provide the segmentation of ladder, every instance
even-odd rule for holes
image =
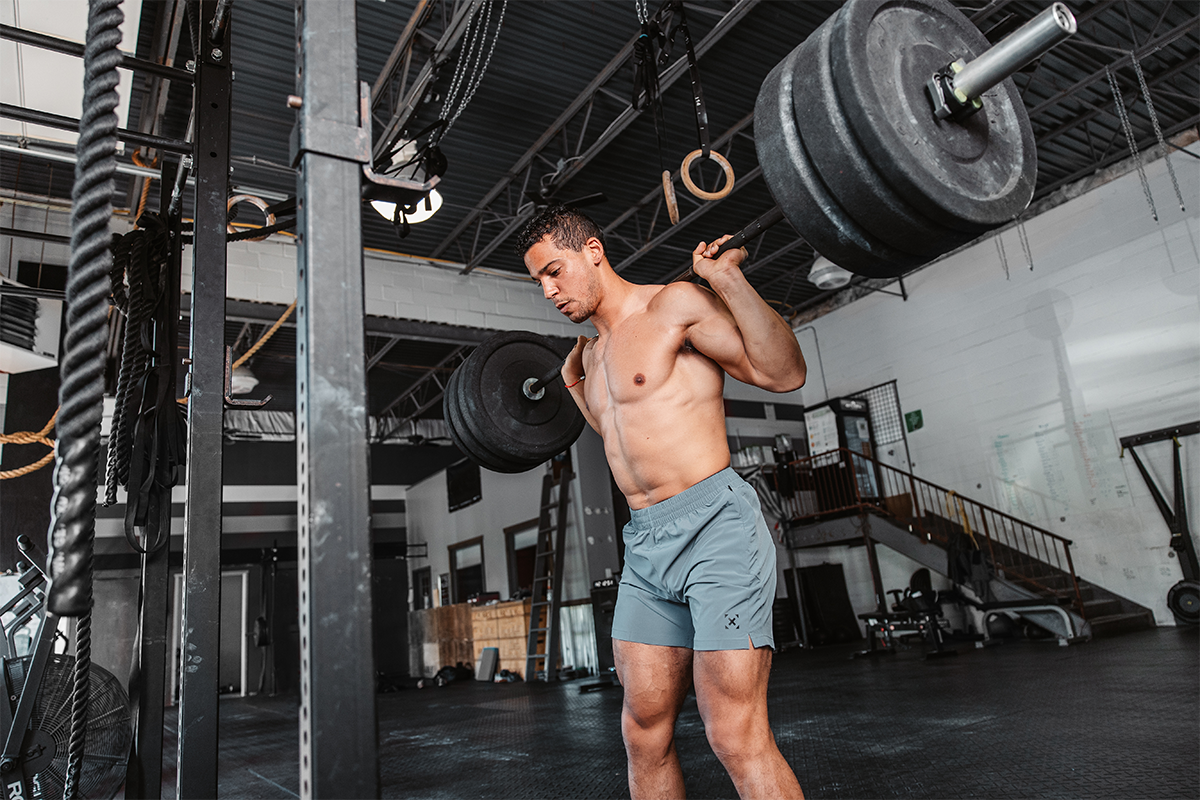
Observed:
[[[557,662],[559,655],[559,614],[562,598],[560,586],[563,570],[570,484],[574,477],[569,450],[551,462],[543,481],[530,613],[525,674],[526,682],[537,678],[540,664],[544,681],[551,682],[558,680]],[[553,494],[557,487],[557,499]]]

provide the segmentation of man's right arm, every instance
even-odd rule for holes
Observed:
[[[600,428],[597,421],[590,412],[585,393],[586,375],[583,356],[585,347],[589,339],[582,335],[577,338],[577,343],[565,360],[561,373],[565,387],[581,411],[587,422],[596,432],[600,434]]]

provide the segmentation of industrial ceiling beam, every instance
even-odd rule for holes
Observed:
[[[377,103],[383,90],[392,79],[399,68],[403,58],[406,68],[411,58],[412,48],[415,36],[426,12],[431,11],[438,0],[418,0],[417,4],[372,88],[371,95],[372,107]]]
[[[381,361],[400,340],[400,336],[392,336],[385,341],[376,352],[369,357],[366,364],[366,368],[368,372]]]
[[[464,0],[455,7],[453,15],[428,59],[390,115],[373,147],[373,157],[377,162],[402,135],[407,122],[414,112],[429,85],[435,78],[439,67],[449,59],[467,29],[468,22],[478,11],[486,0]],[[382,88],[386,83],[381,74],[376,83],[380,93],[372,92],[372,106],[376,105],[383,95]],[[406,46],[411,47],[413,36],[410,32]],[[405,43],[398,40],[397,47]],[[419,26],[414,26],[413,31],[419,30]]]
[[[440,255],[465,231],[485,214],[492,213],[489,206],[519,177],[529,168],[535,158],[552,142],[577,114],[586,107],[591,108],[595,94],[625,65],[633,51],[636,36],[628,41],[617,54],[544,132],[538,138],[532,146],[519,158],[502,179],[489,190],[480,201],[454,228],[442,243],[435,248],[433,257]]]
[[[582,135],[579,140],[579,153],[559,169],[550,184],[552,191],[558,191],[575,177],[643,112],[629,104],[605,128],[586,150],[582,149]],[[738,0],[731,10],[724,15],[695,47],[694,52],[697,59],[714,46],[743,19],[760,0]],[[521,206],[513,218],[499,234],[473,252],[462,272],[467,274],[477,267],[510,236],[534,215],[535,205],[531,202]],[[659,79],[660,92],[664,92],[679,79],[688,73],[687,57],[681,57],[663,72]],[[444,252],[468,227],[469,223],[456,228],[457,233],[444,240],[433,252],[434,258]],[[538,140],[551,140],[556,130]],[[471,212],[478,218],[480,209]],[[532,162],[527,169],[532,171]]]
[[[390,415],[392,411],[406,401],[411,401],[412,409],[405,416],[389,426],[389,431],[380,438],[387,439],[391,433],[418,416],[437,402],[443,395],[448,379],[442,380],[441,373],[450,372],[466,358],[472,348],[464,344],[456,348],[435,365],[422,374],[416,381],[384,407],[378,414],[380,418]]]
[[[678,224],[668,227],[656,236],[645,243],[635,252],[614,266],[614,271],[619,274],[656,248],[720,204],[722,200],[732,195],[758,179],[762,174],[762,166],[755,166],[752,170],[740,177],[735,183],[728,195],[721,199],[705,202],[680,220]]]
[[[1115,109],[1110,112],[1116,102],[1111,98],[1105,102],[1096,104],[1086,102],[1077,96],[1076,100],[1092,109],[1061,124],[1036,138],[1036,143],[1039,147],[1105,113],[1115,113]],[[1147,86],[1153,88],[1175,76],[1180,72],[1190,67],[1195,67],[1200,61],[1200,56],[1182,61],[1166,71],[1152,78],[1147,77]],[[1138,87],[1131,89],[1135,95],[1138,91]]]
[[[762,258],[751,256],[743,262],[742,269],[743,275],[749,275],[771,263],[799,247],[807,244],[806,240],[799,236]],[[675,281],[693,267],[690,258],[687,262],[672,270],[659,276],[653,283],[665,283]],[[758,291],[766,287],[770,282],[755,286]],[[790,228],[781,224],[776,228]],[[768,234],[763,234],[764,238]]]
[[[1059,179],[1044,187],[1040,188],[1035,196],[1035,200],[1042,198],[1059,188],[1096,172],[1121,160],[1130,157],[1126,149],[1120,148],[1115,152],[1097,162],[1089,165]],[[1178,133],[1200,123],[1200,115],[1194,115],[1168,128],[1163,129],[1163,136],[1168,139]],[[1157,146],[1157,139],[1154,134],[1150,134],[1135,145],[1139,155],[1148,148]]]
[[[1030,118],[1035,116],[1082,90],[1106,78],[1106,70],[1115,70],[1131,64],[1134,59],[1141,60],[1185,35],[1200,22],[1200,15],[1196,15],[1161,36],[1146,43],[1076,82],[1071,86],[1058,92],[1044,100],[1029,110]]]

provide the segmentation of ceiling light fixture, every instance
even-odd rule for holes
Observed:
[[[849,283],[854,274],[838,266],[823,256],[818,255],[809,272],[808,280],[822,290],[829,290],[841,288]]]
[[[434,189],[429,192],[428,197],[417,202],[417,207],[414,213],[405,215],[409,224],[416,224],[428,220],[442,207],[443,199],[438,190]],[[396,211],[396,203],[380,200],[372,200],[371,204],[374,209],[389,222],[393,221]]]

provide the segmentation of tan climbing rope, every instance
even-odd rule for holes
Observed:
[[[51,462],[54,457],[55,440],[48,437],[49,432],[53,429],[58,415],[57,408],[49,421],[39,432],[32,432],[26,431],[7,434],[0,434],[0,444],[31,444],[38,443],[43,444],[51,448],[51,452],[35,462],[26,466],[11,470],[0,471],[0,480],[4,480],[17,477],[37,471]]]

